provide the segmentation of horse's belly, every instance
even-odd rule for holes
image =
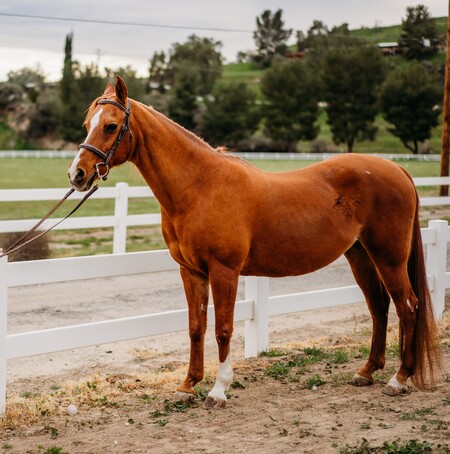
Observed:
[[[309,240],[303,243],[295,243],[285,244],[281,241],[257,245],[252,248],[241,272],[242,275],[255,275],[272,277],[295,276],[309,273],[324,267],[333,262],[349,249],[356,240],[356,236],[350,236],[347,238],[341,238]]]

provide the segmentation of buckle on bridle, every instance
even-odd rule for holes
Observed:
[[[98,178],[103,180],[103,181],[107,180],[107,177],[109,173],[109,169],[110,171],[108,164],[105,162],[95,163],[95,167]],[[101,168],[101,166],[104,166],[104,173],[102,173]]]

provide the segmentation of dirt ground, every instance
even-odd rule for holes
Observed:
[[[379,447],[386,443],[406,443],[413,439],[431,444],[433,452],[450,453],[450,320],[443,324],[444,370],[439,375],[436,387],[429,391],[414,390],[407,396],[394,398],[383,395],[380,390],[397,368],[398,360],[391,354],[384,371],[378,375],[375,385],[367,388],[355,388],[347,382],[365,360],[371,332],[370,316],[364,303],[271,318],[270,339],[273,356],[245,360],[243,353],[243,324],[236,324],[232,347],[235,374],[226,408],[218,410],[203,410],[201,401],[213,384],[217,363],[213,330],[209,330],[206,342],[206,378],[198,388],[198,398],[188,405],[173,401],[173,391],[187,372],[189,336],[185,332],[8,361],[8,417],[0,422],[1,453],[100,453],[104,451],[122,453],[281,453],[376,452],[363,450],[364,446]],[[76,282],[11,289],[9,295],[9,333],[182,308],[185,304],[180,278],[176,272],[95,280],[82,284]],[[270,280],[271,295],[350,284],[354,283],[346,261],[342,259],[318,272],[303,277]],[[392,310],[389,337],[395,345],[396,317]],[[75,404],[79,412],[71,417],[67,412],[68,404]],[[308,353],[321,353],[311,362]],[[243,298],[242,284],[237,298]]]

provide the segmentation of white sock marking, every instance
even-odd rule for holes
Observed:
[[[397,379],[397,374],[395,374],[390,380],[388,383],[388,386],[395,388],[403,389],[404,387]]]
[[[209,393],[208,396],[218,400],[227,400],[225,392],[231,383],[233,378],[233,373],[230,354],[229,354],[224,362],[219,364],[219,368],[217,373],[215,385]]]

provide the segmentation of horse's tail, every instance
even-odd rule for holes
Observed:
[[[408,273],[412,288],[418,300],[418,309],[416,313],[416,324],[414,336],[414,360],[412,382],[420,389],[424,389],[435,382],[436,373],[441,369],[441,355],[438,336],[438,331],[434,315],[427,279],[419,219],[419,197],[416,195],[417,200],[415,217],[414,221],[412,242],[410,255],[408,263]],[[400,328],[400,351],[402,351],[402,333]]]

